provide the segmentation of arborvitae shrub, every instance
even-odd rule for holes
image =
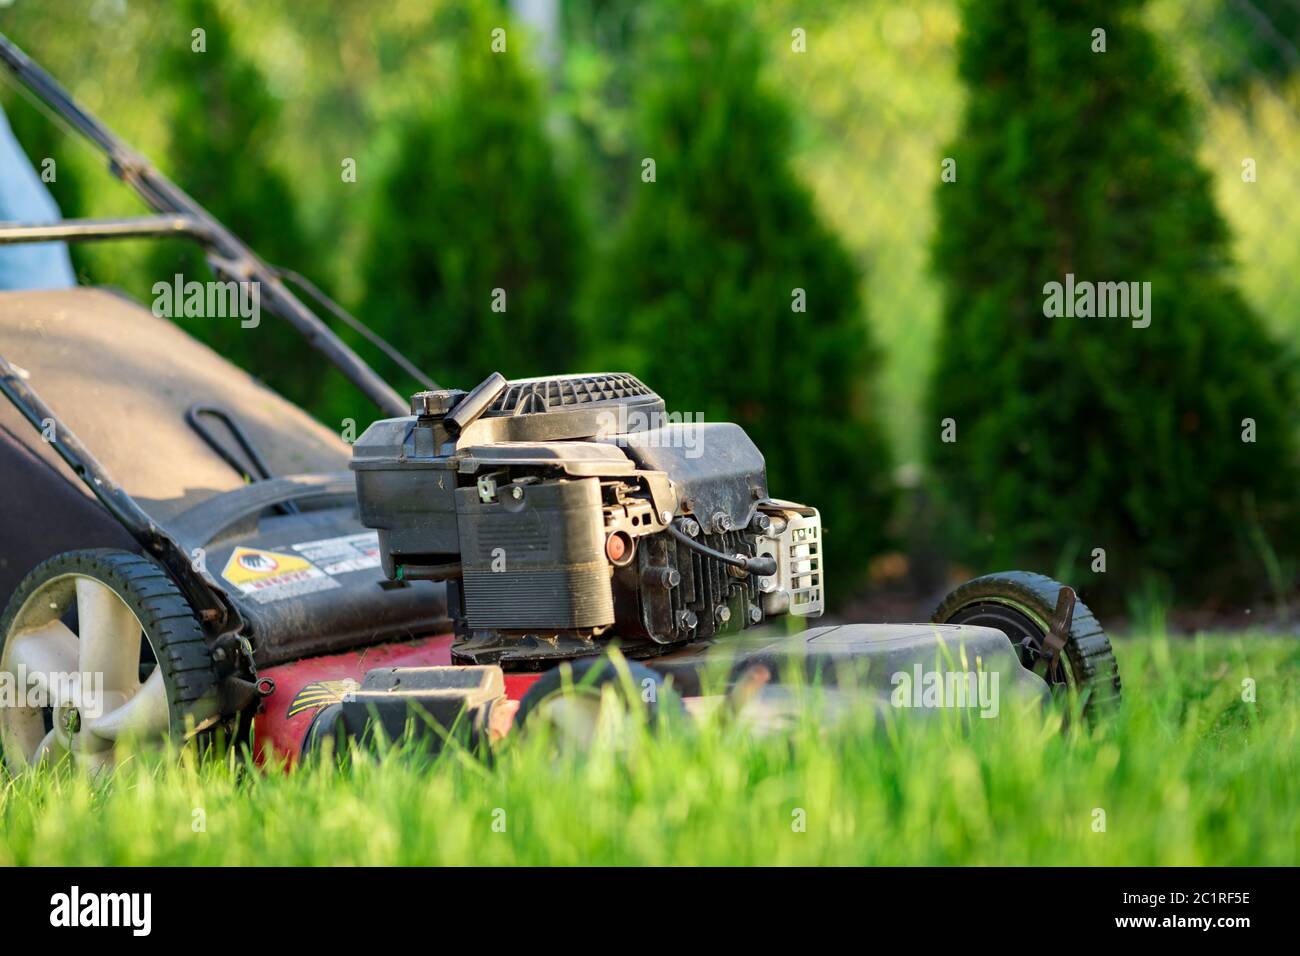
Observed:
[[[537,82],[522,62],[522,33],[478,3],[448,24],[457,37],[454,86],[416,104],[396,126],[391,154],[372,202],[363,268],[367,291],[359,314],[373,327],[400,345],[412,360],[443,384],[469,389],[495,370],[510,377],[581,370],[573,304],[587,245],[573,190],[559,168],[547,134]],[[493,29],[506,28],[506,51],[492,51]]]
[[[231,30],[213,0],[178,0],[177,9],[167,14],[172,23],[167,43],[158,50],[156,85],[166,104],[168,151],[157,161],[169,176],[270,263],[296,270],[328,286],[317,273],[310,244],[301,225],[296,201],[285,171],[277,165],[272,145],[280,109],[256,66],[234,48]],[[330,388],[347,387],[339,377],[327,375],[328,363],[310,350],[291,326],[266,312],[256,328],[242,328],[239,318],[177,318],[187,331],[309,409],[319,412]],[[197,246],[165,242],[150,256],[151,281],[172,281],[178,272],[187,281],[213,279]],[[193,30],[203,29],[204,51],[195,51]]]
[[[1213,202],[1210,176],[1197,161],[1193,111],[1141,18],[1142,0],[1083,0],[1071,4],[1015,0],[973,0],[964,5],[959,69],[969,93],[963,125],[946,155],[956,160],[957,180],[936,187],[939,219],[934,258],[945,292],[944,325],[929,399],[931,464],[943,491],[956,550],[981,571],[1003,566],[1074,567],[1080,584],[1114,595],[1144,579],[1185,595],[1242,594],[1284,584],[1285,558],[1297,552],[1296,379],[1291,357],[1266,331],[1231,283],[1227,230]],[[1069,274],[1081,281],[1151,282],[1150,326],[1136,329],[1127,318],[1046,318],[1044,288]],[[1106,574],[1089,574],[1096,548],[1105,549]],[[942,442],[941,420],[956,419],[956,442]],[[1243,442],[1244,419],[1254,421],[1255,442]],[[1105,52],[1093,52],[1098,28],[1105,30]],[[1236,171],[1242,157],[1221,157]]]
[[[732,420],[744,426],[766,456],[771,493],[820,507],[825,525],[831,600],[856,586],[870,556],[882,543],[890,501],[890,461],[871,402],[876,360],[859,291],[860,277],[846,249],[819,219],[811,196],[791,169],[790,123],[785,102],[761,77],[766,39],[756,32],[741,4],[709,0],[668,4],[641,30],[644,58],[636,86],[639,139],[636,163],[624,172],[635,184],[624,219],[604,259],[584,312],[599,365],[635,372],[666,399],[670,411],[702,414],[707,421]],[[654,182],[646,182],[647,160],[654,160]]]

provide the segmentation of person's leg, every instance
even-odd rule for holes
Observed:
[[[0,222],[49,223],[61,218],[58,207],[15,138],[4,114],[0,109]],[[34,245],[0,246],[0,290],[65,288],[77,284],[66,247],[62,242]]]

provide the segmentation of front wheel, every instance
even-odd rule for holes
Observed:
[[[1120,700],[1121,683],[1111,643],[1091,610],[1080,601],[1073,601],[1073,618],[1053,640],[1051,634],[1064,586],[1042,574],[1014,571],[986,575],[962,584],[947,595],[932,614],[933,623],[985,626],[1003,631],[1015,646],[1022,665],[1043,677],[1055,692],[1074,693],[1083,698],[1083,713],[1092,720],[1114,708]],[[1051,652],[1054,644],[1059,644],[1059,654],[1054,657]]]
[[[37,566],[17,588],[0,620],[0,675],[22,689],[24,699],[15,706],[0,708],[0,742],[5,762],[13,773],[70,755],[78,764],[95,769],[111,766],[123,747],[157,745],[169,739],[180,743],[212,722],[217,715],[214,668],[202,629],[181,592],[155,561],[129,552],[99,549],[63,553]]]
[[[636,662],[620,660],[617,664],[607,656],[562,663],[544,674],[522,697],[514,724],[524,733],[543,725],[547,727],[557,749],[578,752],[590,751],[604,726],[609,731],[610,705],[623,717],[640,710],[651,729],[684,712],[681,700],[658,673]],[[614,727],[622,722],[615,718]]]

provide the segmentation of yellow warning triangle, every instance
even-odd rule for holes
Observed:
[[[314,569],[314,565],[301,556],[241,546],[237,546],[227,562],[222,577],[236,585],[243,585],[293,572]]]

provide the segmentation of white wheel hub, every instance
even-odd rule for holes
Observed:
[[[13,619],[0,654],[0,679],[9,682],[15,693],[0,706],[0,743],[6,760],[15,772],[45,761],[56,762],[68,753],[79,763],[94,769],[112,764],[118,741],[163,741],[170,731],[169,708],[161,667],[156,667],[145,681],[140,679],[140,658],[145,635],[136,614],[112,587],[94,577],[73,573],[51,578],[30,595]],[[76,632],[62,622],[75,608]],[[47,730],[47,714],[53,727]]]
[[[618,748],[625,739],[631,715],[627,706],[612,687],[575,689],[567,692],[558,692],[540,703],[529,720],[530,725],[534,723],[548,725],[553,744],[563,751],[586,753],[599,746]]]

